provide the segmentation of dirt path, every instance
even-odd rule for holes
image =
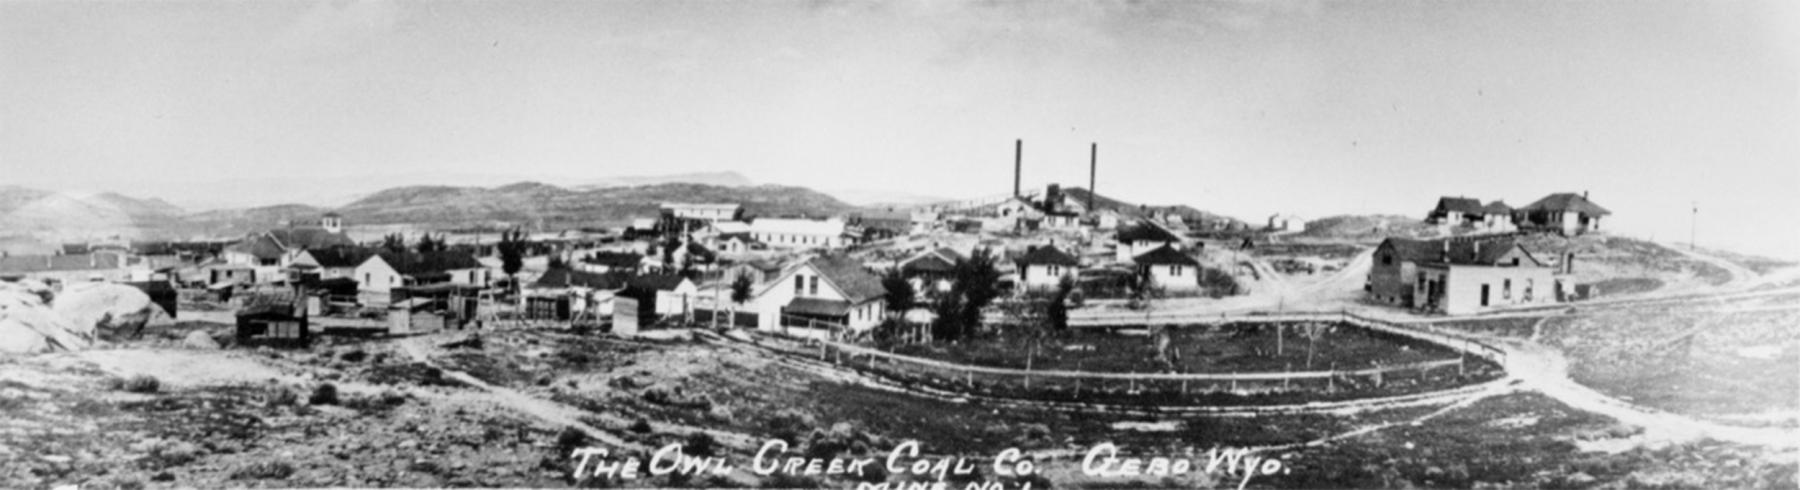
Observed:
[[[1657,242],[1657,245],[1696,260],[1701,261],[1725,270],[1732,276],[1726,283],[1714,286],[1722,290],[1739,290],[1749,287],[1759,275],[1754,271],[1728,260],[1708,254],[1702,253],[1675,245]]]
[[[1695,440],[1704,438],[1750,445],[1793,448],[1800,443],[1800,434],[1792,429],[1770,428],[1749,428],[1723,425],[1635,405],[1610,397],[1569,379],[1567,359],[1553,348],[1527,341],[1512,341],[1505,348],[1508,353],[1505,366],[1510,376],[1523,381],[1525,388],[1532,389],[1577,409],[1608,416],[1627,424],[1643,427],[1645,431],[1637,442],[1652,444]]]
[[[558,426],[572,427],[585,433],[591,438],[615,448],[631,450],[645,450],[644,446],[624,440],[580,420],[581,410],[531,396],[508,388],[491,385],[464,372],[446,369],[431,362],[427,353],[428,349],[424,344],[426,337],[410,337],[397,341],[401,348],[411,359],[440,369],[444,376],[483,391],[494,404],[501,406]]]

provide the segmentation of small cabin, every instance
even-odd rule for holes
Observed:
[[[303,296],[296,291],[283,289],[256,291],[244,296],[242,305],[236,312],[236,336],[238,345],[249,346],[266,346],[284,348],[307,348],[310,344],[309,323]]]

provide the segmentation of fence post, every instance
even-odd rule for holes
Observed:
[[[972,389],[973,387],[972,370],[965,369],[966,383],[968,387]]]
[[[1283,391],[1287,390],[1289,387],[1289,383],[1291,379],[1291,376],[1287,376],[1291,371],[1291,363],[1284,363]]]
[[[1188,378],[1184,377],[1181,384],[1181,393],[1185,396],[1188,392]]]
[[[1232,377],[1231,382],[1231,389],[1234,393],[1238,391],[1238,379],[1234,376],[1236,375],[1235,371],[1231,372]]]
[[[1128,389],[1127,393],[1131,393],[1136,392],[1135,382],[1136,380],[1135,375],[1135,371],[1129,372],[1128,383]]]

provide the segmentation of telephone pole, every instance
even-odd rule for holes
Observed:
[[[1690,251],[1696,251],[1697,249],[1696,235],[1697,223],[1697,202],[1691,202],[1690,236]]]

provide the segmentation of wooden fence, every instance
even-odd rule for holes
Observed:
[[[968,365],[891,353],[826,338],[787,336],[762,331],[771,341],[762,345],[799,359],[830,363],[907,384],[916,384],[947,391],[1022,398],[1073,399],[1095,394],[1184,399],[1221,395],[1244,396],[1278,396],[1291,393],[1354,392],[1361,394],[1397,393],[1456,386],[1468,382],[1468,376],[1493,377],[1500,372],[1494,367],[1504,363],[1504,351],[1479,342],[1436,332],[1426,332],[1372,319],[1339,313],[1225,317],[1221,321],[1228,323],[1296,322],[1337,322],[1435,344],[1462,353],[1459,358],[1355,369],[1228,373],[1108,372],[1021,369]]]

